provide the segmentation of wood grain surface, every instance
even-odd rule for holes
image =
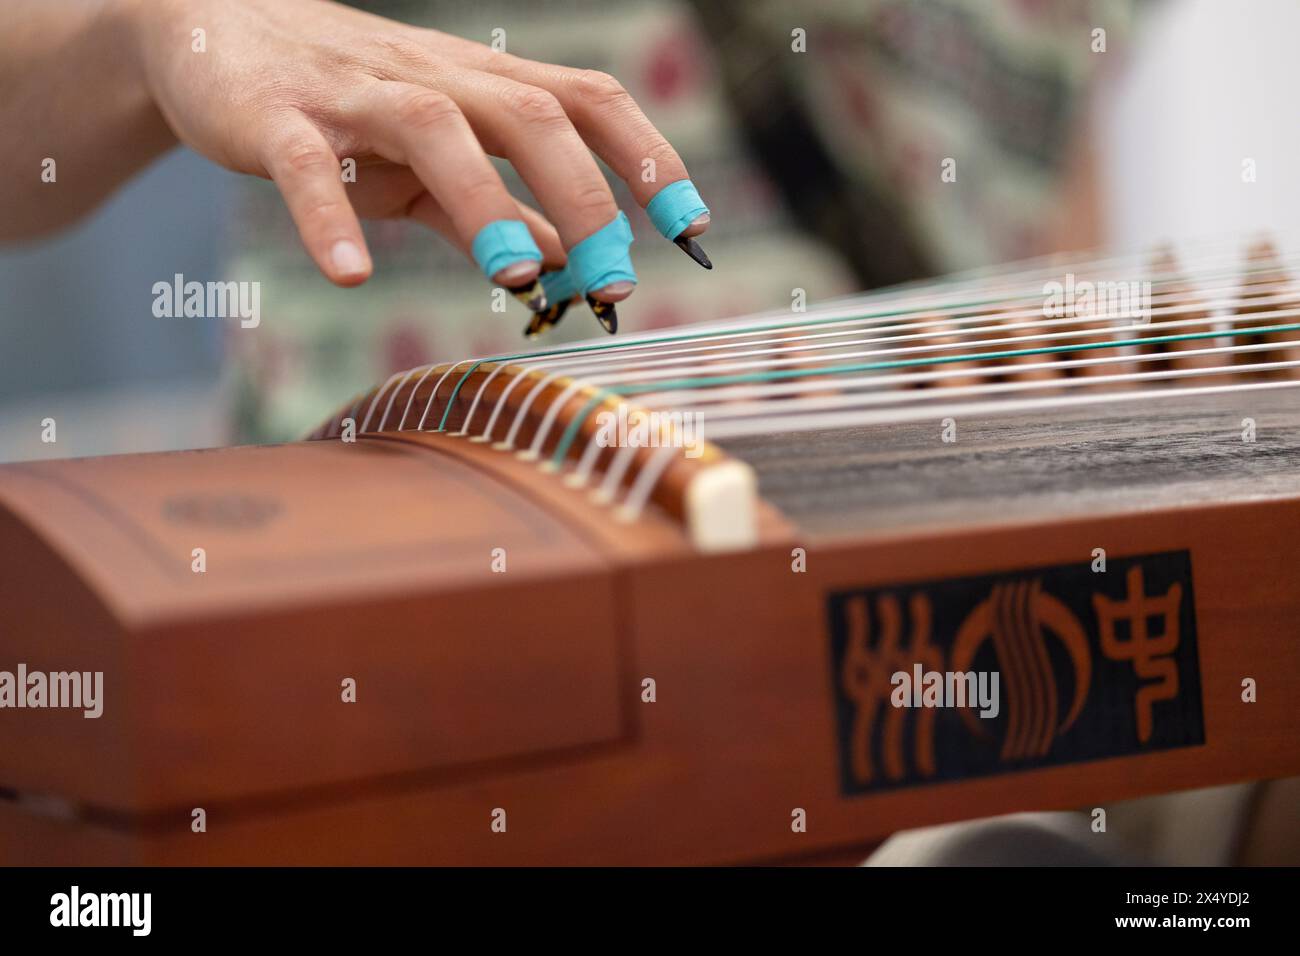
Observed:
[[[311,863],[724,863],[797,859],[854,851],[901,828],[1020,810],[1099,806],[1135,795],[1300,773],[1300,588],[1300,507],[1294,497],[1133,507],[1005,521],[984,513],[912,527],[801,529],[774,516],[760,548],[726,555],[692,554],[668,516],[617,529],[580,495],[538,484],[535,470],[447,437],[420,437],[8,466],[0,483],[0,597],[10,616],[0,638],[0,666],[105,671],[105,717],[57,711],[0,711],[7,745],[0,750],[0,856],[8,862]],[[1114,558],[1187,550],[1192,567],[1205,744],[849,795],[841,788],[826,602],[832,592],[1086,562],[1098,546]],[[189,548],[208,547],[209,571],[192,575]],[[490,549],[507,550],[508,573],[490,571]],[[357,679],[357,703],[340,702],[340,680]],[[194,807],[208,812],[207,833],[190,832]],[[1242,678],[1258,681],[1258,702],[1242,702]],[[807,571],[792,571],[793,548],[806,549]],[[807,832],[792,832],[793,810],[807,812]],[[491,830],[495,809],[506,810],[506,833]],[[643,700],[645,679],[655,680],[656,701]]]

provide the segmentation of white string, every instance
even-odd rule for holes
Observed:
[[[896,342],[926,338],[925,332],[899,336],[900,331],[929,328],[944,323],[928,317],[923,321],[888,326],[891,335],[885,338],[860,339],[803,347],[795,343],[852,335],[861,330],[851,329],[792,336],[787,335],[770,338],[756,344],[781,343],[776,347],[732,354],[728,358],[757,355],[772,352],[803,352],[876,342]],[[1111,321],[1107,319],[1071,316],[1043,320],[1041,309],[999,312],[989,317],[998,320],[992,324],[942,329],[945,336],[965,336],[986,331],[1002,332],[1027,328],[1076,327],[1082,324]],[[520,380],[540,368],[550,366],[571,376],[618,358],[595,356],[562,363],[544,363],[520,370],[498,401],[480,440],[488,440],[509,395]],[[705,351],[733,348],[734,342],[722,345],[699,346],[670,350],[661,357],[643,361],[634,367],[636,371],[658,365],[681,364],[686,360],[672,357]],[[533,391],[515,414],[515,420],[506,439],[496,447],[512,448],[526,412],[532,406],[534,398],[558,376],[553,374],[535,384]],[[1150,314],[1174,314],[1184,311],[1208,312],[1206,303],[1185,303],[1150,308]],[[1110,326],[1112,332],[1128,329],[1173,327],[1173,323],[1155,323],[1145,321],[1125,326]],[[1292,301],[1290,294],[1242,299],[1244,305],[1262,305],[1264,298],[1274,301]],[[1202,319],[1187,320],[1187,324],[1209,324],[1218,320],[1208,315]],[[618,380],[602,379],[601,384],[635,381],[629,377]],[[1032,321],[1008,323],[1006,318],[1036,318]],[[1078,334],[1097,334],[1105,329],[1080,330]],[[1015,339],[1003,337],[1001,342],[1030,341],[1025,337]],[[469,418],[459,434],[468,432]],[[1269,317],[1276,317],[1283,312],[1276,310]],[[486,381],[477,394],[486,388]]]
[[[858,350],[835,355],[835,362],[871,360],[887,355],[892,359],[916,353],[947,352],[991,345],[996,347],[993,351],[1009,351],[1008,346],[1060,339],[1095,337],[1104,330],[1075,328],[1045,333],[961,342],[928,343],[919,345]],[[529,457],[537,456],[565,403],[582,387],[608,388],[684,377],[679,369],[665,369],[642,373],[634,377],[614,375],[593,377],[582,382],[573,383],[553,401],[544,416],[529,450]],[[710,377],[805,365],[817,367],[804,359],[785,358],[765,361],[719,363],[707,370]],[[1157,329],[1165,330],[1213,324],[1217,321],[1210,317],[1154,323],[1142,323],[1111,327],[1110,333]],[[1052,320],[1041,324],[1048,327],[1066,324],[1077,325],[1077,320]],[[1259,320],[1259,316],[1226,316],[1231,321]],[[968,354],[971,361],[979,360],[979,353],[973,352]],[[865,340],[865,344],[892,340],[886,339]],[[998,326],[987,326],[974,331],[988,331]],[[1112,347],[1098,343],[1098,349]],[[1300,314],[1300,310],[1286,310],[1290,313]],[[834,382],[823,382],[833,388]]]
[[[796,368],[808,369],[808,379],[653,389],[634,395],[638,410],[664,408],[707,415],[710,440],[737,438],[772,431],[801,431],[918,421],[948,412],[969,417],[1061,409],[1137,400],[1174,401],[1188,397],[1300,386],[1300,379],[1123,391],[1106,390],[1108,386],[1203,381],[1215,377],[1300,371],[1300,360],[1141,370],[1143,363],[1191,362],[1257,353],[1300,354],[1300,340],[1257,341],[1271,325],[1300,315],[1291,273],[1300,256],[1260,250],[1245,262],[1228,242],[1195,245],[1190,258],[1123,253],[1100,259],[1060,254],[820,303],[793,321],[787,309],[643,335],[634,342],[613,344],[597,339],[527,355],[458,360],[441,371],[415,428],[423,431],[444,381],[459,372],[456,395],[471,371],[486,365],[457,434],[488,442],[513,394],[526,380],[531,383],[498,447],[514,448],[523,424],[539,399],[560,380],[565,383],[544,410],[524,458],[539,458],[563,410],[578,392]],[[1045,317],[1045,282],[1059,282],[1073,272],[1076,289],[1084,282],[1150,282],[1138,321],[1088,314]],[[437,366],[428,365],[393,374],[371,397],[360,431],[368,431],[380,402],[388,396],[377,429],[383,431],[401,393],[410,386],[397,430],[404,430],[416,396]],[[620,520],[636,519],[681,447],[656,448],[633,477],[619,511]],[[1187,348],[1184,341],[1116,346],[1109,343],[1200,328],[1225,333],[1244,325],[1260,325],[1255,340],[1222,345],[1220,336],[1206,336],[1207,348]],[[837,377],[834,364],[879,359],[889,362],[954,353],[963,359],[947,365]],[[616,447],[593,498],[615,502],[640,449]],[[1080,358],[1021,356],[981,357],[1074,339],[1095,345],[1097,353]],[[566,483],[588,484],[601,458],[599,435],[591,435]],[[1104,374],[1024,381],[1023,375],[1098,370]],[[484,400],[492,407],[482,433],[471,436],[472,423]],[[496,399],[485,398],[498,374],[510,378]],[[976,383],[947,385],[941,393],[910,387],[968,380]],[[344,415],[323,428],[325,438],[341,429]],[[440,424],[447,419],[450,394],[442,403]],[[363,394],[350,407],[354,417],[367,397]]]
[[[1068,369],[1169,361],[1172,353],[1147,353],[999,366],[867,375],[836,381],[836,404],[883,404],[933,401],[937,396],[914,390],[882,391],[863,398],[850,393],[859,388],[881,389],[954,379],[1030,373],[1043,370]],[[775,397],[826,390],[827,381],[819,380],[664,392],[636,396],[637,409],[649,411],[662,407],[703,415],[702,421],[711,427],[718,422],[749,416],[770,419],[783,410]],[[1083,378],[1064,378],[1013,384],[1025,390],[1093,387],[1110,383],[1133,382],[1200,375],[1233,374],[1300,367],[1300,360],[1153,371]],[[598,433],[589,437],[580,460],[565,482],[573,487],[581,487],[589,481],[601,448]],[[1273,342],[1182,351],[1173,354],[1179,361],[1207,356],[1276,351],[1279,347]],[[945,402],[961,396],[977,397],[1002,391],[1015,391],[1001,383],[948,388],[942,396]],[[710,412],[701,406],[737,402],[744,399],[762,399]],[[808,408],[833,407],[816,399],[805,399]]]
[[[1118,402],[1151,400],[1153,393],[1139,390],[1119,393],[1096,393],[1074,396],[1063,402],[1056,397],[1033,400],[1013,400],[970,403],[955,406],[939,403],[923,408],[918,407],[902,413],[854,411],[781,419],[779,430],[788,432],[823,431],[830,429],[921,421],[960,414],[966,417],[988,417],[1036,410],[1086,406]],[[1182,398],[1241,391],[1254,391],[1300,387],[1300,379],[1271,382],[1245,383],[1221,386],[1206,386],[1171,390],[1159,393],[1162,398]],[[662,471],[662,466],[656,475],[634,485],[635,497],[630,491],[621,509],[622,520],[635,520],[644,508]],[[771,432],[773,423],[760,423],[752,419],[726,431],[724,438],[734,438]],[[664,453],[674,453],[681,449],[658,449]],[[671,462],[672,454],[666,454],[666,459]]]
[[[909,302],[912,315],[937,309],[949,315],[967,311],[979,304],[952,301],[976,292],[988,297],[1014,290],[1033,280],[1060,280],[1063,269],[1080,269],[1079,280],[1102,276],[1116,282],[1118,271],[1131,272],[1157,284],[1190,285],[1205,280],[1208,265],[1237,264],[1236,275],[1241,278],[1239,239],[1207,241],[1201,240],[1180,244],[1194,250],[1210,249],[1188,257],[1158,256],[1134,251],[1097,259],[1086,253],[1054,254],[1008,265],[975,269],[938,280],[921,280],[860,295],[833,302],[829,311],[822,307],[814,308],[810,316],[819,327],[837,323],[887,319],[899,316],[862,315],[862,308],[880,307],[900,300]],[[725,336],[763,334],[748,328],[770,319],[789,317],[788,311],[777,311],[693,327],[693,337],[717,330]],[[1274,253],[1247,259],[1246,275],[1276,273],[1297,260],[1296,254]],[[620,352],[663,347],[663,338],[680,339],[681,329],[670,329],[644,335],[641,342],[615,349]],[[510,359],[512,364],[550,357],[572,357],[574,345]],[[1042,297],[1042,288],[1023,290],[1024,297]],[[787,331],[809,327],[807,321],[788,324]],[[398,428],[402,429],[413,399],[412,393]],[[375,406],[373,402],[362,430],[366,429]],[[475,359],[464,359],[452,366],[450,371]],[[326,430],[329,435],[342,423],[337,421]],[[420,429],[432,406],[426,406]],[[990,283],[998,279],[1006,289]],[[591,339],[595,346],[606,340]],[[427,371],[415,388],[423,384]],[[611,346],[601,346],[602,353]]]

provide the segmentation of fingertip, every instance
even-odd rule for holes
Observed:
[[[363,244],[349,239],[344,239],[336,241],[331,248],[326,273],[329,278],[338,285],[345,287],[355,286],[367,281],[373,270],[372,262]]]
[[[369,279],[370,273],[365,274],[342,276],[336,276],[326,275],[334,285],[343,288],[352,288],[363,284]]]

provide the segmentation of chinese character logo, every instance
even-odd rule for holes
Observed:
[[[970,611],[957,634],[952,651],[952,670],[968,671],[981,647],[991,642],[1005,686],[1009,688],[1007,699],[1007,716],[1000,754],[1001,761],[1009,761],[1046,755],[1055,739],[1072,726],[1084,707],[1091,680],[1091,659],[1086,634],[1077,617],[1058,599],[1042,590],[1040,581],[1019,580],[995,584],[989,597]],[[1074,671],[1071,688],[1059,688],[1046,643],[1050,635],[1064,647]],[[968,710],[960,712],[965,723],[978,736],[989,734]],[[1066,691],[1070,696],[1070,707],[1062,718],[1059,704]]]
[[[1110,571],[1100,576],[1085,562],[982,575],[830,592],[827,598],[831,675],[841,785],[846,795],[1201,745],[1205,742],[1191,555],[1184,550],[1113,558]],[[993,707],[971,706],[971,692],[977,688],[983,702],[986,675]]]
[[[1146,597],[1142,566],[1136,563],[1127,572],[1127,597],[1119,602],[1098,594],[1092,599],[1099,623],[1099,634],[1102,651],[1111,660],[1131,662],[1139,679],[1155,683],[1143,683],[1137,692],[1135,702],[1136,723],[1139,742],[1148,743],[1153,733],[1153,706],[1156,701],[1175,699],[1179,690],[1178,670],[1173,655],[1179,644],[1179,613],[1182,596],[1181,584],[1174,582],[1163,595]],[[1122,622],[1129,636],[1121,639],[1118,626]]]
[[[968,614],[958,630],[949,663],[943,649],[931,643],[931,604],[923,593],[914,593],[909,600],[910,636],[906,645],[902,639],[904,629],[898,599],[889,593],[876,597],[875,608],[879,624],[873,640],[869,602],[864,596],[847,605],[849,635],[841,676],[844,693],[854,702],[854,716],[851,743],[851,774],[860,785],[872,782],[874,776],[873,745],[877,722],[883,720],[880,749],[885,779],[897,780],[905,776],[904,737],[909,711],[890,706],[890,675],[920,664],[924,670],[969,672],[980,649],[991,644],[1005,686],[1010,687],[1001,759],[1007,761],[1045,755],[1054,739],[1072,726],[1084,706],[1091,678],[1091,657],[1082,625],[1063,603],[1043,591],[1038,581],[1019,580],[994,585],[991,594]],[[916,772],[925,777],[934,775],[934,710],[924,709],[916,713],[912,747]],[[1074,669],[1071,686],[1059,689],[1046,646],[1049,636],[1062,643]],[[960,709],[961,718],[976,737],[989,736],[972,709]],[[1069,706],[1063,717],[1059,700],[1068,692]]]
[[[873,638],[867,597],[851,600],[847,606],[849,634],[841,675],[843,693],[855,703],[851,737],[851,773],[858,784],[870,784],[874,777],[872,749],[877,719],[883,709],[882,751],[884,775],[894,782],[906,774],[903,741],[907,712],[890,706],[891,676],[895,671],[910,669],[915,661],[935,671],[943,668],[943,651],[930,645],[931,613],[929,600],[921,593],[913,593],[909,602],[911,633],[907,647],[903,646],[901,611],[897,598],[891,594],[880,595],[875,602],[880,632]],[[916,771],[927,777],[934,773],[933,736],[934,711],[921,711],[918,717],[914,745]]]

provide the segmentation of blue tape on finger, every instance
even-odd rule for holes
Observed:
[[[481,229],[473,240],[471,251],[475,261],[489,279],[499,271],[518,262],[528,260],[541,262],[543,257],[523,220],[503,220],[492,221]]]
[[[634,238],[626,214],[620,212],[612,221],[574,246],[568,253],[567,271],[580,292],[585,294],[618,281],[637,282],[628,250]]]
[[[546,295],[546,300],[551,306],[572,299],[578,290],[572,278],[566,268],[554,271],[546,272],[541,275],[540,280]]]
[[[646,207],[646,211],[657,230],[669,240],[675,239],[698,217],[709,213],[709,209],[703,202],[694,184],[689,180],[680,180],[666,186],[650,200]]]

